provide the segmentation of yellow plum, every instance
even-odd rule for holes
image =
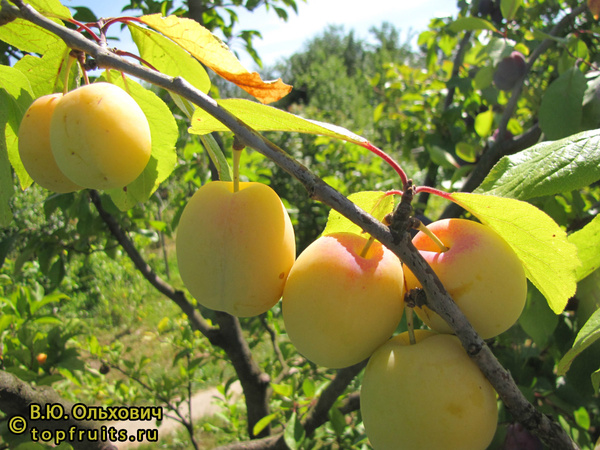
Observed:
[[[285,286],[282,301],[282,310],[286,331],[291,341],[301,354],[315,363],[326,367],[337,368],[349,366],[368,358],[376,348],[390,338],[401,319],[404,306],[403,273],[400,261],[393,253],[376,241],[372,243],[366,255],[360,256],[367,242],[367,238],[351,233],[336,233],[320,237],[304,250],[293,266]]]
[[[397,335],[377,349],[368,362],[361,387],[360,407],[366,433],[375,450],[485,450],[491,442],[496,431],[498,415],[495,390],[465,352],[456,336],[424,330],[415,330],[416,344],[410,345],[408,332]]]
[[[295,235],[289,216],[279,197],[269,186],[254,182],[241,182],[238,191],[234,193],[233,182],[213,181],[202,186],[192,197],[184,209],[179,222],[176,239],[176,248],[179,271],[185,286],[201,305],[214,310],[223,311],[239,317],[255,316],[267,311],[279,301],[284,285],[295,259]]]
[[[142,110],[133,98],[118,86],[103,81],[78,88],[64,95],[57,104],[51,120],[50,129],[50,139],[52,151],[60,170],[75,183],[87,188],[100,189],[122,188],[132,182],[142,173],[150,159],[151,151],[151,137],[148,122]]]
[[[489,227],[473,221],[461,219],[448,219],[435,222],[427,226],[449,250],[443,252],[424,232],[419,232],[413,239],[413,243],[431,266],[450,295],[478,333],[485,339],[494,337],[510,328],[518,319],[525,305],[527,290],[526,276],[521,262],[510,246],[495,232]],[[426,306],[422,308],[414,308],[418,315],[428,326],[439,332],[452,333],[451,327],[440,317]],[[421,286],[409,269],[405,267],[406,291]]]
[[[18,135],[18,148],[20,157],[25,169],[34,181],[44,188],[59,193],[66,193],[83,189],[64,175],[57,165],[51,149],[50,140],[50,123],[52,115],[57,104],[62,97],[60,93],[41,96],[33,102],[27,110],[20,124]]]

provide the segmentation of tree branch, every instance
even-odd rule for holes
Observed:
[[[238,319],[226,313],[216,312],[216,321],[220,327],[210,327],[193,304],[189,302],[184,293],[175,289],[159,277],[147,263],[137,249],[132,241],[114,217],[104,209],[99,192],[90,189],[89,195],[100,216],[140,273],[161,293],[175,302],[187,316],[193,329],[198,330],[214,345],[224,349],[230,359],[243,388],[247,408],[249,435],[253,437],[252,430],[256,422],[268,414],[269,380],[268,376],[262,372],[253,358],[247,343],[244,339]]]
[[[63,399],[52,389],[48,387],[42,387],[34,388],[14,375],[0,370],[0,409],[10,417],[21,416],[26,420],[27,429],[35,428],[40,431],[45,430],[62,430],[66,432],[65,441],[70,443],[77,450],[118,450],[109,441],[91,441],[87,439],[87,432],[93,432],[100,436],[100,430],[101,424],[90,421],[80,421],[73,418],[71,412],[74,404]],[[30,408],[32,404],[40,405],[42,414],[46,405],[56,404],[61,405],[62,409],[69,419],[49,420],[30,420]],[[69,440],[69,430],[73,427],[83,431],[86,439],[82,440]]]
[[[69,47],[84,51],[97,60],[99,67],[117,69],[180,95],[200,107],[221,122],[237,136],[245,145],[253,148],[272,160],[284,170],[302,183],[311,197],[333,208],[366,231],[396,254],[416,276],[427,294],[431,307],[449,323],[464,347],[494,387],[515,419],[538,435],[548,445],[555,450],[577,448],[565,431],[547,416],[540,413],[524,397],[510,375],[501,365],[452,300],[437,277],[411,242],[410,235],[406,230],[400,233],[394,232],[355,205],[340,193],[324,182],[274,144],[221,107],[211,98],[195,88],[182,78],[173,78],[131,63],[98,46],[81,35],[47,19],[19,0],[13,0],[20,10],[23,17],[61,37]],[[275,448],[266,446],[254,448]]]
[[[310,410],[302,425],[305,431],[308,436],[312,435],[316,429],[325,423],[329,420],[328,413],[338,399],[344,392],[354,377],[366,366],[367,360],[357,364],[337,371],[336,375],[332,381],[322,393],[316,403]],[[283,432],[263,439],[248,442],[243,442],[226,445],[218,448],[215,450],[284,450],[288,449],[283,436]],[[359,409],[359,393],[353,393],[348,396],[344,402],[339,408],[340,412],[346,414]]]
[[[504,156],[516,153],[535,144],[541,135],[541,130],[538,124],[533,125],[530,129],[515,140],[506,140],[508,122],[515,112],[527,77],[537,59],[555,43],[554,39],[546,38],[533,51],[527,60],[525,73],[517,83],[511,92],[511,96],[505,108],[500,121],[496,140],[482,156],[462,187],[461,192],[471,192],[478,187],[497,162]],[[587,10],[587,4],[582,4],[566,15],[555,25],[549,33],[550,36],[557,36],[578,16]],[[462,208],[455,204],[450,204],[444,211],[441,218],[455,217],[461,214]]]
[[[122,228],[116,219],[109,213],[105,209],[102,204],[101,198],[98,192],[94,190],[90,190],[89,195],[101,218],[107,226],[112,234],[134,264],[137,269],[151,285],[164,295],[176,303],[187,316],[193,329],[199,331],[213,343],[219,346],[220,342],[218,328],[212,327],[207,323],[191,302],[189,302],[184,293],[175,289],[161,278],[147,263],[137,249],[132,241]]]

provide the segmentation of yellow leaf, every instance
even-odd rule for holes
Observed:
[[[577,255],[577,247],[568,241],[566,234],[550,216],[529,203],[513,199],[486,195],[463,193],[454,193],[449,196],[455,202],[477,217],[481,222],[496,231],[513,249],[523,264],[527,277],[545,297],[551,309],[557,314],[561,313],[576,290],[576,270],[581,263]]]
[[[160,14],[144,15],[140,18],[142,22],[171,39],[220,76],[232,82],[262,102],[266,104],[276,101],[288,94],[292,88],[280,79],[272,81],[263,81],[257,72],[249,72],[224,43],[207,29],[192,19],[182,18],[173,15],[164,17]]]

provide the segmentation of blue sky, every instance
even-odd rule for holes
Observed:
[[[253,13],[238,11],[240,21],[239,30],[254,29],[262,32],[263,40],[255,40],[255,46],[266,65],[271,65],[279,59],[288,56],[301,49],[304,43],[330,25],[343,25],[346,30],[354,30],[359,37],[368,38],[368,30],[387,20],[401,30],[404,37],[410,30],[421,31],[426,28],[431,18],[450,15],[456,12],[456,0],[307,0],[298,0],[298,16],[292,11],[287,22],[280,20],[274,11],[267,11],[262,7]],[[107,17],[119,15],[122,8],[128,1],[109,0],[100,2],[96,0],[61,0],[67,6],[88,6],[100,17]],[[136,49],[130,41],[123,37],[123,42],[117,47],[130,51]],[[247,56],[240,54],[242,61],[250,70],[255,68],[251,59]],[[240,50],[241,46],[234,45],[233,49]]]

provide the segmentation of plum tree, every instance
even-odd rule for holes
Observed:
[[[21,160],[27,172],[35,182],[44,188],[59,193],[69,193],[82,188],[73,182],[63,174],[56,163],[50,144],[50,126],[51,118],[57,104],[62,97],[61,93],[44,95],[35,100],[26,111],[19,127],[18,138],[18,149]]]
[[[286,330],[291,341],[302,355],[315,363],[332,368],[346,367],[368,358],[376,348],[389,339],[401,319],[404,307],[403,271],[400,261],[393,253],[376,241],[369,246],[367,238],[351,233],[335,233],[318,238],[304,250],[293,266],[285,286],[282,301],[282,311]]]
[[[498,64],[494,73],[493,79],[494,83],[498,89],[506,91],[511,91],[519,79],[525,75],[526,71],[526,62],[523,54],[517,51],[513,51],[510,55],[502,59]]]
[[[416,344],[410,345],[408,332],[402,333],[389,340],[374,352],[366,368],[361,388],[361,401],[360,408],[367,435],[375,450],[426,450],[435,449],[458,450],[484,450],[491,442],[496,430],[498,417],[495,391],[476,365],[468,356],[455,336],[435,333],[427,330],[415,330]]]
[[[490,228],[477,222],[463,219],[447,219],[432,223],[426,227],[450,250],[444,251],[425,233],[419,232],[413,239],[413,243],[431,266],[448,292],[478,333],[485,339],[493,337],[507,330],[517,321],[524,307],[527,293],[527,284],[524,269],[518,257],[508,244]],[[441,317],[426,306],[414,309],[420,318],[435,331],[450,333],[451,329]],[[405,268],[406,291],[422,286],[409,269]]]
[[[242,182],[235,193],[233,182],[213,181],[204,185],[192,196],[182,213],[177,230],[176,243],[177,260],[181,278],[189,291],[201,305],[214,310],[223,311],[239,317],[255,316],[265,312],[276,304],[280,299],[286,279],[295,260],[295,235],[289,216],[279,197],[269,186],[254,182]]]
[[[57,104],[50,123],[50,141],[53,154],[60,169],[73,182],[86,188],[101,189],[122,188],[136,179],[146,167],[151,155],[151,136],[148,122],[141,108],[129,94],[117,86],[106,82],[101,82],[83,86],[64,95]]]

